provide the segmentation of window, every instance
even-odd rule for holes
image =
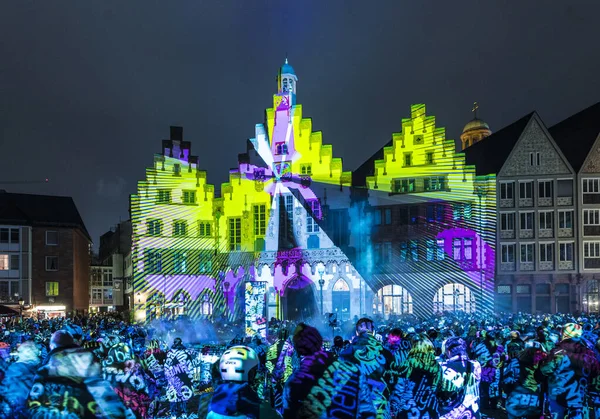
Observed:
[[[463,219],[461,220],[466,220],[471,219],[472,213],[472,207],[471,203],[465,203],[463,204],[453,204],[453,219],[456,221]]]
[[[519,294],[531,294],[531,285],[527,284],[518,284],[516,287],[516,293]]]
[[[539,226],[540,230],[552,230],[553,228],[553,212],[551,211],[540,211],[539,214]]]
[[[58,231],[46,231],[46,245],[49,246],[57,246],[58,244]]]
[[[312,168],[311,164],[305,164],[301,165],[301,175],[312,175]]]
[[[58,257],[56,256],[46,256],[45,259],[46,271],[57,271],[58,269]]]
[[[437,259],[440,260],[444,260],[445,258],[445,251],[444,246],[445,242],[444,239],[437,239]]]
[[[254,227],[254,236],[265,236],[266,232],[266,205],[264,204],[253,205]]]
[[[238,217],[234,218],[229,218],[229,251],[237,251],[241,250],[241,218]]]
[[[10,266],[9,265],[9,255],[5,254],[0,254],[0,271],[2,271],[9,270]]]
[[[149,220],[147,223],[147,234],[151,236],[160,236],[161,234],[162,222],[159,220]]]
[[[374,211],[374,224],[377,225],[381,225],[382,223],[382,215],[381,210],[378,209]]]
[[[501,247],[501,262],[504,263],[514,263],[515,261],[515,245],[513,244],[502,244]]]
[[[113,286],[113,275],[111,270],[108,269],[103,271],[103,286]]]
[[[540,243],[540,262],[552,262],[553,260],[553,243]]]
[[[176,237],[182,237],[186,236],[187,232],[187,222],[183,220],[177,220],[179,221],[174,221],[173,228],[173,236]]]
[[[533,230],[534,228],[534,213],[532,212],[521,212],[520,215],[520,229],[523,230]]]
[[[386,225],[391,225],[392,223],[392,212],[391,208],[385,208],[384,211],[384,221]]]
[[[0,231],[0,243],[7,244],[9,243],[10,229],[6,228],[1,228]]]
[[[196,191],[190,190],[184,190],[182,194],[182,199],[184,204],[195,204],[196,202]]]
[[[514,213],[501,213],[501,230],[506,231],[513,231],[514,229]]]
[[[573,183],[572,179],[560,179],[558,180],[557,181],[557,197],[572,197],[573,195]]]
[[[394,180],[394,192],[397,193],[410,193],[415,192],[416,180],[411,178],[412,179],[398,179]]]
[[[200,272],[203,273],[208,273],[212,272],[212,260],[209,258],[205,258],[207,259],[201,259],[200,264]]]
[[[434,162],[434,152],[427,152],[425,156],[425,158],[426,164],[433,164]]]
[[[539,181],[538,184],[538,197],[541,198],[552,198],[553,195],[552,190],[553,189],[552,185],[552,181],[548,180],[550,181]]]
[[[512,200],[514,197],[514,183],[512,182],[503,182],[501,183],[500,184],[500,199]]]
[[[434,261],[437,253],[437,246],[435,240],[431,239],[427,239],[426,242],[426,260],[428,261]]]
[[[13,228],[11,229],[10,230],[10,239],[12,244],[18,244],[19,242],[20,234],[20,230],[17,228]]]
[[[540,152],[530,152],[530,165],[533,166],[540,166],[541,162]]]
[[[497,288],[497,294],[510,294],[512,293],[511,286],[512,285],[498,285]]]
[[[534,244],[532,243],[525,243],[520,245],[520,262],[523,263],[533,263],[534,261]]]
[[[211,235],[211,223],[206,221],[199,221],[198,224],[198,235],[201,237],[210,237]]]
[[[283,155],[288,154],[287,144],[284,143],[286,142],[279,142],[275,144],[275,151],[276,155]]]
[[[409,257],[411,261],[417,262],[418,260],[418,241],[416,240],[411,240],[409,243]]]
[[[589,225],[600,225],[600,209],[584,209],[583,212],[583,222],[584,226]]]
[[[319,233],[319,226],[317,222],[321,217],[320,204],[318,200],[308,200],[307,203],[310,210],[307,213],[307,233]]]
[[[380,248],[376,250],[380,251],[379,252],[378,258],[381,263],[390,263],[392,258],[392,243],[390,242],[385,242],[380,245],[376,245],[376,249],[378,247]]]
[[[181,174],[181,165],[179,164],[174,164],[173,167],[173,171],[175,176],[180,176]]]
[[[174,272],[177,273],[186,273],[187,269],[187,255],[185,251],[179,250],[174,253]]]
[[[595,204],[600,203],[600,179],[596,178],[589,178],[587,179],[582,179],[582,183],[583,201],[584,204]]]
[[[559,261],[562,262],[572,262],[573,260],[573,255],[574,243],[572,242],[568,242],[566,243],[559,243]]]
[[[409,207],[409,224],[414,225],[418,224],[419,216],[419,207],[417,206],[413,206]]]
[[[378,289],[376,300],[376,312],[389,316],[391,314],[395,314],[399,315],[405,313],[413,313],[413,304],[412,297],[407,290],[398,285],[388,285]]]
[[[57,282],[47,282],[45,283],[46,289],[46,296],[53,297],[55,297],[59,295],[59,283]]]
[[[584,269],[600,269],[600,242],[596,241],[592,242],[584,242]]]
[[[20,268],[20,255],[18,254],[11,254],[10,257],[10,269],[13,270],[19,270]]]
[[[519,182],[519,198],[522,199],[532,199],[533,197],[533,182],[531,181],[527,181],[523,182]]]
[[[569,229],[573,228],[573,211],[560,211],[558,212],[559,224],[559,228],[564,229]]]
[[[171,191],[166,189],[160,189],[162,190],[158,190],[157,198],[157,202],[161,204],[166,204],[171,202]]]
[[[412,153],[404,153],[404,166],[409,167],[407,166],[411,166],[412,160]]]
[[[473,239],[469,238],[459,239],[461,238],[456,238],[453,242],[453,255],[455,260],[472,260],[473,256]]]
[[[162,270],[162,255],[159,250],[153,250],[149,249],[147,252],[147,269],[149,273],[160,273]]]
[[[441,191],[445,189],[445,177],[441,176],[437,176],[435,177],[428,177],[423,179],[424,185],[424,191]]]

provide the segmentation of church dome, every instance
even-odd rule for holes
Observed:
[[[474,119],[468,122],[465,126],[463,130],[463,134],[469,131],[478,130],[490,130],[490,129],[487,123],[486,124],[483,120],[476,118],[474,118]]]
[[[281,68],[281,74],[288,74],[295,75],[295,72],[293,68],[288,62],[287,57],[285,61],[285,62]]]

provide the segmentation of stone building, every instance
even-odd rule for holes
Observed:
[[[9,193],[0,190],[0,299],[15,306],[21,297],[27,309],[40,317],[65,315],[76,312],[82,314],[88,311],[88,295],[91,239],[71,197],[66,197]]]
[[[496,175],[497,204],[496,233],[496,309],[501,311],[544,312],[571,312],[580,309],[577,285],[579,268],[578,250],[575,244],[577,235],[575,214],[576,202],[575,171],[537,114],[533,112],[464,150],[467,164],[475,165],[478,175]]]
[[[548,130],[570,163],[575,173],[576,209],[573,220],[575,228],[577,277],[578,300],[581,296],[581,303],[580,307],[583,311],[596,313],[600,311],[600,289],[599,285],[600,275],[600,129],[600,102],[599,102],[555,125]]]
[[[477,117],[477,113],[479,106],[475,101],[473,108],[473,113],[474,118],[466,124],[460,137],[462,145],[462,150],[486,138],[492,134],[492,132],[489,127],[487,123]]]

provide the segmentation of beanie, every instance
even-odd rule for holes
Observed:
[[[564,339],[577,339],[581,337],[583,332],[582,329],[581,325],[574,323],[568,323],[564,325],[562,337],[564,341]]]

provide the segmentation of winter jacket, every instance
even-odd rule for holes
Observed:
[[[108,418],[115,419],[128,417],[129,412],[107,382],[102,379],[100,365],[95,361],[92,353],[77,347],[69,347],[67,348],[58,348],[50,352],[47,363],[39,368],[28,398],[28,409],[29,417],[34,418],[50,417],[57,410],[63,412],[71,418]]]
[[[441,418],[448,419],[460,418],[465,417],[476,418],[480,418],[480,409],[479,388],[481,377],[481,367],[479,362],[470,360],[465,356],[458,355],[447,360],[441,362],[441,366],[443,378],[442,383],[442,392],[437,394],[443,394],[442,400],[447,402],[445,403],[441,402],[439,409]]]
[[[232,418],[267,419],[276,419],[278,416],[275,411],[262,401],[247,382],[225,382],[218,386],[210,402],[207,419],[228,419]]]

